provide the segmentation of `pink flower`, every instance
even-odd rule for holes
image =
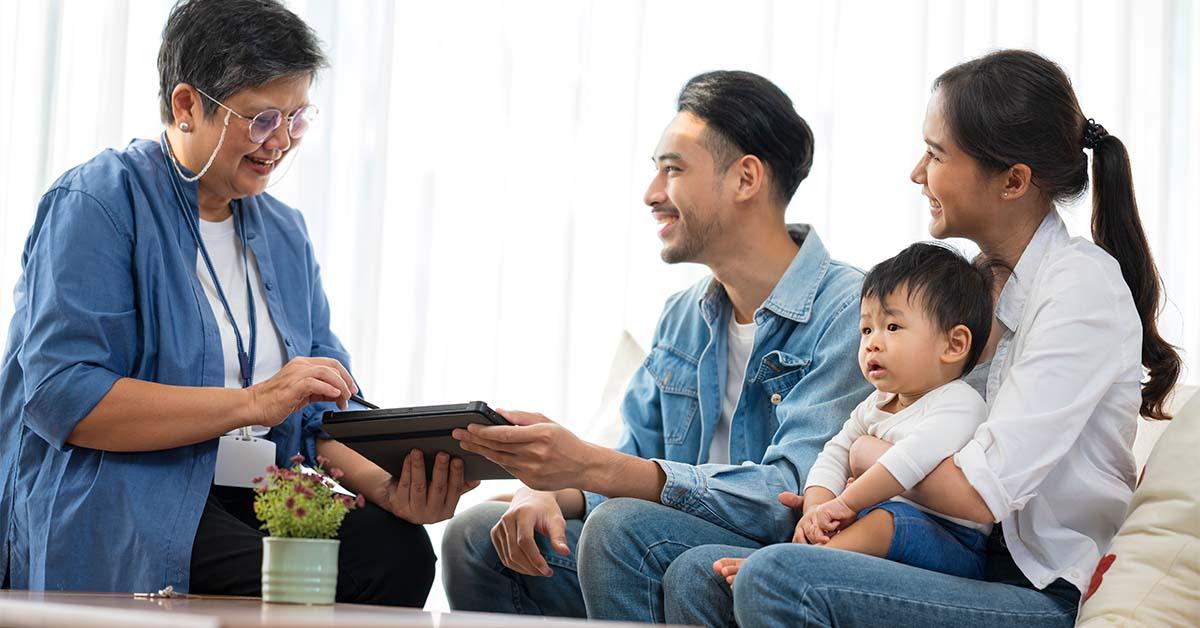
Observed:
[[[335,468],[331,468],[329,471],[329,476],[336,480],[340,479],[344,477],[344,473],[341,469]]]
[[[305,494],[306,489],[304,487],[301,483],[298,482],[293,485],[294,492],[301,495]]]
[[[317,458],[318,465],[322,467],[326,466],[329,462],[330,461],[326,458],[322,456],[318,455]]]
[[[295,499],[290,496],[286,499],[285,504],[286,508],[290,510],[294,508],[295,504]]]
[[[266,467],[267,472],[271,474],[277,474],[280,469],[275,465],[273,464]]]
[[[259,484],[264,481],[263,480],[264,478],[260,476],[259,476],[252,479],[252,484]]]
[[[303,507],[297,507],[294,512],[297,518],[303,518],[307,513],[306,509]]]
[[[365,505],[365,500],[364,495],[360,494],[355,497],[355,505],[360,508]]]
[[[298,453],[294,455],[289,459],[293,464],[301,464],[304,460],[304,456]]]

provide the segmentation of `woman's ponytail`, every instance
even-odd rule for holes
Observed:
[[[1116,259],[1131,293],[1142,323],[1142,363],[1149,376],[1143,384],[1140,415],[1154,419],[1170,419],[1165,406],[1180,373],[1182,361],[1175,349],[1160,336],[1157,326],[1157,318],[1160,307],[1161,279],[1151,254],[1140,218],[1134,193],[1129,156],[1124,144],[1116,137],[1106,133],[1103,127],[1089,119],[1085,124],[1082,143],[1093,150],[1092,169],[1093,208],[1091,226],[1093,241]]]

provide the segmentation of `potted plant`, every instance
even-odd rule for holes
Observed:
[[[253,479],[256,485],[255,512],[269,536],[263,539],[262,594],[263,601],[304,604],[333,604],[336,592],[339,541],[334,538],[347,512],[364,504],[363,496],[354,497],[334,492],[334,481],[342,476],[340,469],[330,468],[326,478],[323,469],[329,462],[318,455],[316,473],[305,472],[301,466],[304,456],[297,454],[291,458],[292,469],[267,466],[267,476]]]

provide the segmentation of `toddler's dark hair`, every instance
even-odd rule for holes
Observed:
[[[876,265],[865,277],[861,294],[863,300],[870,298],[882,301],[899,289],[906,287],[910,301],[923,307],[926,314],[940,329],[947,332],[957,325],[964,325],[971,331],[972,341],[961,375],[966,375],[975,367],[988,339],[991,330],[993,313],[992,287],[994,278],[993,269],[1002,265],[980,256],[974,264],[957,251],[940,243],[922,242],[911,245],[895,256]]]

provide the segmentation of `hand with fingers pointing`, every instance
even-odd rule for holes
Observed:
[[[272,377],[248,388],[252,415],[258,417],[257,424],[269,427],[278,425],[294,412],[311,403],[324,401],[335,402],[339,408],[345,409],[350,395],[358,393],[358,388],[347,369],[336,359],[322,357],[296,357],[291,360]]]

